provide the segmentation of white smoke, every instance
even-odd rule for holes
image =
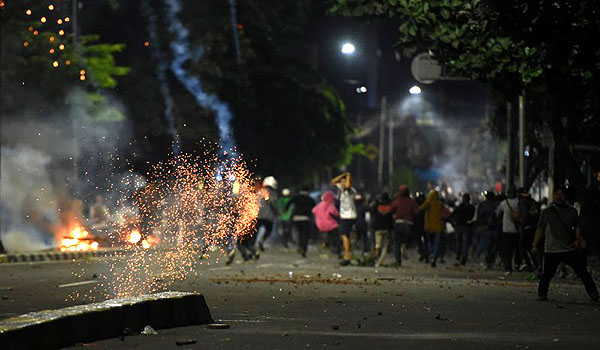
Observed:
[[[60,215],[65,200],[78,200],[83,203],[101,193],[106,196],[118,196],[120,189],[113,179],[125,171],[126,160],[121,157],[121,149],[127,146],[129,137],[128,125],[124,117],[126,109],[115,99],[106,95],[90,95],[76,89],[67,97],[64,110],[42,116],[39,109],[29,111],[26,107],[17,115],[2,115],[1,144],[1,196],[0,207],[1,215],[0,238],[7,252],[36,250],[56,246],[55,237],[57,226],[61,224]]]
[[[177,79],[194,97],[199,106],[211,110],[215,112],[218,129],[219,129],[220,145],[224,151],[229,152],[234,149],[234,141],[232,137],[231,121],[232,117],[229,107],[226,103],[220,101],[216,95],[208,93],[203,89],[200,79],[184,68],[185,63],[192,60],[193,56],[189,43],[189,31],[183,24],[178,17],[182,9],[181,4],[179,0],[165,0],[167,9],[168,31],[174,38],[170,45],[172,51],[173,59],[171,63],[171,69]]]

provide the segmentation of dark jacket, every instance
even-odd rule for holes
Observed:
[[[389,201],[379,200],[372,203],[371,210],[373,221],[373,230],[389,230],[393,229],[394,223],[393,213],[393,209]]]
[[[286,206],[286,211],[293,205],[292,214],[292,220],[294,216],[306,216],[311,217],[313,208],[316,204],[314,200],[305,192],[300,192],[295,196],[288,202]]]
[[[471,221],[475,214],[475,207],[470,203],[461,203],[452,213],[449,219],[454,225],[459,226],[466,226],[470,225],[469,221]]]
[[[495,215],[495,211],[497,207],[497,203],[492,199],[488,199],[481,203],[478,208],[477,213],[477,226],[489,227],[492,223]]]

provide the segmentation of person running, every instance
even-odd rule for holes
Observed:
[[[302,257],[306,257],[307,248],[310,235],[312,228],[312,210],[315,206],[315,201],[308,195],[308,188],[303,187],[301,191],[288,202],[285,208],[286,211],[291,210],[291,221],[298,231],[298,237],[299,251]]]
[[[260,251],[264,251],[264,243],[269,237],[273,230],[274,223],[279,215],[279,211],[277,207],[277,180],[272,176],[268,176],[263,180],[261,192],[262,192],[261,205],[256,226],[257,234],[258,234],[261,227],[265,229],[264,234],[260,238],[258,244]]]
[[[404,184],[400,185],[398,194],[391,204],[394,214],[394,220],[395,220],[393,232],[394,256],[395,256],[396,264],[401,265],[402,261],[402,243],[406,243],[414,234],[414,217],[419,211],[419,207],[416,201],[411,198],[409,189],[407,185]],[[425,258],[423,254],[426,254],[420,237],[415,237],[416,242],[420,256],[419,260],[423,261]]]
[[[334,199],[335,197],[332,191],[326,191],[321,197],[321,201],[311,210],[314,215],[317,228],[319,230],[329,243],[330,248],[333,253],[339,256],[340,252],[338,226],[339,212],[335,205]]]
[[[440,199],[438,190],[432,189],[424,203],[420,207],[419,209],[425,211],[424,222],[424,228],[426,233],[427,233],[429,245],[429,250],[432,255],[431,258],[431,267],[436,267],[437,260],[440,256],[442,242],[443,228],[444,224],[442,218],[442,204]]]
[[[575,272],[581,279],[589,296],[592,301],[598,301],[599,295],[597,288],[593,280],[579,256],[577,251],[581,245],[581,238],[578,214],[576,210],[566,204],[565,189],[561,187],[557,187],[553,193],[554,202],[541,213],[532,248],[532,254],[537,252],[537,245],[543,236],[545,238],[543,264],[543,270],[538,287],[538,300],[543,301],[548,301],[548,296],[549,284],[554,275],[559,264],[563,262],[572,267]]]
[[[371,210],[373,221],[373,227],[375,231],[375,253],[376,261],[375,266],[378,267],[382,266],[384,260],[386,255],[389,243],[389,236],[394,227],[393,208],[390,202],[390,198],[388,193],[383,193],[379,199],[373,203]]]
[[[507,198],[501,202],[496,211],[496,215],[498,216],[502,215],[502,235],[500,240],[501,244],[501,257],[505,271],[505,275],[510,275],[514,269],[512,263],[513,257],[517,263],[519,261],[518,256],[519,236],[517,223],[519,214],[518,207],[518,200],[516,197],[516,192],[514,188],[509,188],[507,191]]]
[[[340,265],[345,266],[350,264],[351,256],[351,250],[350,235],[357,218],[357,210],[354,197],[355,198],[357,192],[352,186],[351,174],[349,172],[345,172],[332,179],[331,183],[339,188],[340,214],[341,221],[340,228],[340,233],[342,240],[344,252],[343,253],[343,258],[340,262]]]
[[[474,221],[475,212],[475,208],[471,203],[471,199],[469,193],[463,193],[461,202],[452,213],[449,218],[449,221],[454,225],[456,232],[456,251],[457,253],[456,260],[459,260],[461,265],[465,265],[468,259],[469,248],[470,248],[473,238],[473,232],[472,225]]]
[[[291,191],[287,188],[282,189],[282,195],[277,201],[277,205],[279,212],[279,222],[281,226],[281,230],[283,243],[284,248],[289,248],[288,244],[291,234],[292,228],[292,224],[291,219],[293,207],[288,206],[288,203],[292,200]]]

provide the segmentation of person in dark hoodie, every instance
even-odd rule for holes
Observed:
[[[315,201],[309,196],[307,187],[303,187],[300,192],[288,202],[285,208],[286,212],[291,207],[291,221],[298,231],[299,251],[302,257],[306,257],[308,242],[312,228],[312,210],[315,206]]]
[[[398,194],[392,202],[391,204],[395,221],[394,225],[393,236],[394,254],[397,265],[401,265],[402,259],[401,245],[409,240],[414,234],[414,217],[419,211],[419,206],[416,201],[411,198],[408,186],[403,184],[404,185],[400,185]],[[424,243],[419,235],[419,237],[415,237],[420,256],[420,262],[424,259],[426,254],[423,245]]]
[[[371,212],[373,220],[373,227],[375,231],[375,255],[377,259],[375,266],[382,266],[383,261],[387,252],[390,234],[394,227],[393,210],[390,201],[389,193],[383,193],[380,198],[380,199],[374,202],[371,207]]]
[[[470,202],[470,195],[467,193],[463,193],[461,202],[458,206],[452,213],[449,218],[449,220],[454,226],[456,230],[457,242],[457,260],[460,260],[461,265],[465,265],[468,259],[469,248],[472,242],[473,236],[472,224],[475,216],[475,207]]]

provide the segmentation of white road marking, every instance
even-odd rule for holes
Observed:
[[[66,284],[58,285],[58,288],[62,288],[79,286],[83,285],[99,283],[95,280],[88,280],[90,281],[85,281],[70,283]]]

